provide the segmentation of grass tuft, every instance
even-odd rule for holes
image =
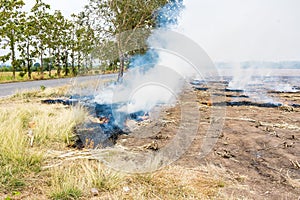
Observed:
[[[83,120],[85,113],[84,109],[78,108],[65,109],[64,107],[59,108],[52,106],[47,106],[39,104],[31,104],[29,105],[9,105],[5,107],[1,107],[0,118],[0,169],[0,192],[7,192],[11,190],[24,188],[27,184],[26,183],[27,175],[32,173],[34,174],[40,172],[43,159],[43,152],[48,147],[55,145],[56,148],[63,148],[72,141],[69,139],[73,137],[73,130],[75,126]],[[30,143],[32,134],[34,136],[32,148]]]
[[[75,187],[73,188],[62,188],[58,191],[55,192],[51,194],[50,198],[54,200],[74,200],[79,199],[82,195],[82,191]]]

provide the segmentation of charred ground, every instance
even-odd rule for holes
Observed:
[[[214,85],[199,87],[204,89],[195,88],[183,94],[191,98],[196,94],[201,117],[199,123],[198,133],[192,144],[184,155],[173,164],[191,168],[207,164],[218,166],[226,169],[226,173],[231,174],[231,181],[241,186],[239,187],[227,187],[223,189],[227,195],[240,198],[259,199],[297,199],[300,195],[300,168],[299,164],[300,140],[300,109],[298,105],[300,104],[300,92],[274,92],[270,91],[272,97],[278,99],[282,102],[289,102],[289,104],[258,103],[251,100],[248,96],[243,94],[243,91],[227,90],[225,92],[226,113],[224,126],[216,144],[210,153],[204,157],[199,156],[200,151],[204,138],[207,137],[207,131],[210,125],[211,115],[211,111],[214,106],[220,106],[222,102],[212,103],[210,89],[217,86]],[[137,127],[135,134],[122,135],[116,140],[116,144],[130,150],[158,151],[171,141],[174,136],[180,122],[181,111],[179,103],[175,107],[163,110],[158,120],[141,122],[136,125]],[[142,137],[136,137],[137,133],[145,133],[145,129],[153,131],[148,136]]]

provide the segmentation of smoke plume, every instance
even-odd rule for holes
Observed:
[[[120,83],[116,83],[102,90],[95,98],[95,102],[99,104],[114,104],[116,103],[120,105],[115,111],[117,121],[121,124],[123,118],[120,113],[128,114],[140,111],[148,112],[157,105],[172,104],[176,101],[176,96],[180,91],[185,79],[193,74],[193,70],[188,63],[178,56],[166,51],[170,45],[173,45],[178,41],[166,40],[166,37],[170,37],[169,35],[158,33],[154,30],[147,41],[148,46],[148,50],[145,54],[133,56],[129,61],[129,68],[127,72]],[[160,30],[175,30],[182,10],[184,7],[182,0],[174,0],[157,11],[157,23]]]

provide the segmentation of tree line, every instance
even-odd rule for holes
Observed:
[[[176,0],[89,0],[89,2],[79,14],[73,14],[71,19],[68,19],[58,10],[51,12],[49,5],[40,0],[36,0],[29,12],[25,12],[23,8],[25,4],[23,0],[0,0],[0,44],[3,49],[9,50],[7,54],[0,56],[0,61],[4,63],[10,60],[14,79],[17,68],[21,67],[28,74],[28,78],[31,79],[32,66],[35,59],[40,60],[39,68],[42,79],[45,71],[47,71],[51,77],[51,70],[55,68],[58,77],[71,74],[75,76],[82,71],[88,70],[92,65],[93,60],[98,59],[103,64],[107,66],[115,66],[119,71],[119,77],[122,76],[128,57],[137,53],[143,53],[143,50],[132,52],[126,52],[123,47],[124,43],[117,40],[114,36],[128,30],[145,29],[151,30],[157,26],[156,21],[157,16],[156,11],[166,4]],[[117,51],[118,58],[110,58],[111,50],[103,48],[107,45],[117,47],[112,51]]]

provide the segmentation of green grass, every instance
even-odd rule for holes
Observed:
[[[63,72],[61,75],[61,77],[58,77],[56,73],[56,70],[52,70],[51,76],[50,77],[48,72],[44,72],[43,78],[40,73],[36,72],[32,72],[32,78],[30,79],[28,78],[28,74],[22,75],[25,73],[23,72],[16,72],[15,77],[15,79],[13,79],[13,73],[11,72],[1,72],[0,70],[0,83],[18,82],[34,80],[39,80],[44,79],[42,80],[49,79],[53,79],[64,78],[73,77],[72,73],[68,73],[70,74],[67,76],[65,76]],[[116,71],[108,71],[104,72],[97,70],[92,70],[88,72],[83,74],[77,74],[80,75],[96,75],[100,74],[105,73],[105,74],[116,73]]]
[[[75,188],[62,188],[58,191],[54,192],[50,195],[50,198],[54,200],[74,200],[79,199],[82,195],[82,191],[77,188],[73,187]]]
[[[15,79],[13,79],[13,73],[11,72],[0,72],[0,83],[12,82],[27,81],[31,79],[28,78],[28,74],[23,75],[23,72],[16,72],[15,75]],[[30,80],[39,80],[42,78],[40,74],[36,72],[32,72],[32,79]],[[44,73],[43,79],[47,79],[58,78],[58,77],[53,75],[50,77],[48,73]],[[54,74],[55,74],[54,70],[53,73]]]

